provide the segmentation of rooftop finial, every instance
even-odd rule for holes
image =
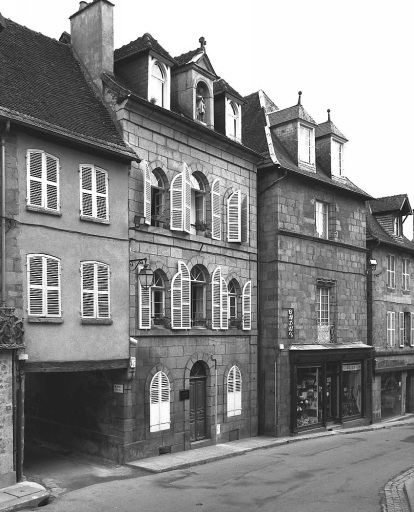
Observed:
[[[207,43],[207,42],[203,36],[199,38],[200,46],[200,48],[204,51],[205,51],[205,47]]]
[[[330,122],[331,121],[330,114],[330,109],[327,109],[328,117],[328,121]]]
[[[301,105],[301,99],[302,91],[299,91],[298,94],[298,101],[297,105]]]

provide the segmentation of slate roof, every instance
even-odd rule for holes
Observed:
[[[315,138],[324,137],[322,136],[329,135],[335,135],[341,138],[346,141],[348,140],[340,131],[334,124],[332,121],[329,120],[325,122],[320,124],[316,127],[315,134]]]
[[[244,144],[261,154],[264,158],[264,162],[258,165],[258,169],[271,167],[275,164],[270,155],[265,133],[265,116],[260,104],[259,93],[257,92],[244,98],[247,104],[243,107],[242,135]],[[271,133],[271,139],[276,156],[281,167],[320,182],[335,186],[364,196],[369,199],[371,196],[357,186],[346,177],[330,177],[316,164],[316,172],[308,171],[302,169],[293,162],[290,156],[274,133]],[[269,118],[283,111],[278,111],[269,114]],[[301,107],[301,105],[297,105],[294,107]]]
[[[389,196],[376,199],[369,202],[370,209],[373,214],[392,212],[398,211],[404,214],[411,212],[411,209],[407,194],[401,194],[399,195]]]
[[[240,101],[241,104],[244,104],[244,100],[242,96],[223,79],[221,77],[220,79],[215,81],[213,84],[214,95],[216,95],[227,92],[228,93]]]
[[[269,116],[270,125],[272,126],[283,123],[298,119],[304,120],[308,122],[316,125],[316,123],[310,115],[306,111],[302,105],[297,105],[271,113]]]
[[[114,59],[116,63],[126,58],[145,52],[152,50],[160,56],[163,57],[171,62],[171,64],[176,64],[175,59],[159,44],[157,40],[153,38],[151,34],[146,33],[141,37],[139,37],[135,40],[125,45],[120,48],[115,50],[114,55]]]
[[[199,53],[204,53],[202,49],[200,48],[196,48],[198,49],[194,50],[181,54],[181,55],[174,58],[178,66],[182,66],[188,64],[193,58],[193,57]]]
[[[414,243],[404,236],[392,236],[386,232],[384,228],[380,224],[375,217],[375,216],[370,213],[369,208],[367,208],[366,217],[367,222],[366,233],[367,241],[379,241],[388,245],[402,249],[414,252]],[[367,201],[367,204],[369,204],[373,201]]]
[[[133,151],[126,146],[106,108],[97,98],[86,80],[80,66],[74,57],[69,46],[20,25],[10,20],[6,20],[7,26],[0,34],[0,116],[6,116],[12,120],[50,132],[132,158],[138,158]]]

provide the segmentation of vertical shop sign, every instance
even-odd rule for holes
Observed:
[[[293,339],[294,337],[294,309],[292,308],[290,308],[287,310],[288,314],[288,337],[289,339]]]

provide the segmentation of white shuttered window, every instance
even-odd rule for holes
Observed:
[[[212,277],[212,329],[228,329],[228,290],[226,282],[221,273],[221,267],[217,267],[214,271]]]
[[[82,318],[110,318],[110,273],[109,266],[103,263],[93,261],[81,262],[82,299]]]
[[[212,184],[211,190],[211,194],[212,226],[212,239],[221,240],[221,206],[220,183],[220,179],[215,179]]]
[[[395,312],[387,311],[387,345],[391,347],[395,345]]]
[[[56,212],[60,211],[59,192],[59,159],[40,150],[27,150],[27,204],[34,207]]]
[[[228,242],[241,242],[241,191],[239,190],[231,194],[228,199],[227,206],[227,216],[228,238]]]
[[[410,346],[413,347],[414,347],[414,313],[411,312],[410,315]]]
[[[81,216],[87,218],[104,221],[109,221],[108,202],[108,176],[106,171],[95,166],[85,164],[80,166],[80,187],[81,191],[80,206]]]
[[[250,330],[252,321],[251,294],[251,280],[244,285],[242,295],[242,330]]]
[[[139,283],[139,329],[151,329],[151,288],[144,289]]]
[[[28,312],[29,316],[47,317],[61,317],[61,300],[60,277],[60,260],[51,256],[39,254],[27,255],[27,271],[28,293]]]
[[[227,416],[230,417],[238,415],[241,415],[242,407],[241,403],[242,387],[242,383],[241,372],[237,366],[233,366],[230,370],[227,379]]]
[[[178,271],[173,278],[171,284],[171,299],[172,323],[171,325],[172,329],[189,329],[191,326],[191,288],[190,273],[187,266],[184,262],[180,261],[178,263]]]
[[[171,230],[184,231],[190,234],[191,226],[191,191],[190,172],[187,166],[184,163],[184,168],[182,172],[174,177],[171,183],[170,194],[171,213],[170,214],[170,224]]]
[[[170,382],[165,372],[159,371],[154,376],[151,382],[150,389],[150,432],[156,432],[162,430],[166,430],[170,428]]]
[[[151,193],[152,195],[151,186],[151,173],[148,162],[142,160],[141,165],[143,170],[144,184],[144,209],[145,223],[151,226]]]

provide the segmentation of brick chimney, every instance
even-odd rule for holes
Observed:
[[[114,53],[113,4],[107,0],[94,0],[89,3],[81,1],[77,12],[70,17],[71,25],[71,41],[73,49],[80,60],[88,72],[92,80],[101,91],[102,89],[101,75],[104,71],[109,74],[113,74],[114,66]]]

